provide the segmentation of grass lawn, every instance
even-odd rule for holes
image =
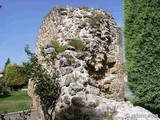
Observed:
[[[31,102],[32,104],[31,99],[27,94],[27,91],[11,91],[9,95],[5,97],[1,95],[0,98],[0,114],[4,113],[5,111],[10,112],[18,111],[23,110],[30,109],[31,107]]]

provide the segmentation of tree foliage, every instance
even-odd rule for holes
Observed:
[[[8,64],[5,71],[4,81],[5,85],[14,88],[12,89],[16,89],[20,87],[25,84],[25,78],[23,74],[20,73],[22,72],[20,72],[22,68],[23,67],[16,64]]]
[[[28,83],[28,81],[31,77],[31,73],[32,67],[30,62],[23,62],[22,65],[21,73],[24,75],[26,84]]]
[[[127,64],[126,62],[126,67],[128,74],[129,85],[132,90],[137,97],[136,101],[135,102],[136,104],[142,106],[155,113],[160,115],[160,26],[159,28],[160,20],[160,1],[158,0],[124,0],[124,18],[125,26],[124,30],[125,34],[125,42],[126,56]]]
[[[10,58],[7,58],[4,69],[6,69],[7,65],[11,63]]]
[[[30,52],[29,50],[29,46],[26,46],[25,49],[26,52],[29,57],[31,66],[32,66],[31,73],[31,77],[35,82],[36,86],[35,89],[35,93],[39,96],[41,104],[44,114],[45,120],[52,120],[52,114],[55,107],[55,104],[57,99],[59,95],[59,86],[56,80],[57,75],[56,77],[55,73],[51,73],[49,74],[45,68],[44,69],[40,63],[39,65],[38,59],[36,54]],[[53,65],[55,65],[51,63],[53,62],[46,60],[50,63],[51,67]],[[42,51],[43,54],[46,54],[44,53],[46,52]],[[50,111],[52,112],[49,112]]]
[[[6,62],[5,63],[4,68],[2,72],[3,76],[5,73],[5,71],[8,64],[11,64],[10,58],[7,58]]]

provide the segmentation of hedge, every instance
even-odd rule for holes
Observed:
[[[133,101],[135,105],[137,105],[141,106],[160,116],[160,26],[159,28],[160,22],[160,0],[124,0],[124,22],[125,26],[124,29],[125,41],[126,63],[126,68],[128,75],[129,86],[137,97],[137,99]]]

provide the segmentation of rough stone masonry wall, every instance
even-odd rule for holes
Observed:
[[[52,41],[58,41],[60,44],[65,45],[72,39],[78,39],[84,42],[86,45],[85,51],[81,52],[77,52],[70,50],[66,50],[65,53],[71,54],[76,60],[76,68],[72,65],[65,66],[59,65],[56,66],[61,74],[67,69],[71,69],[73,75],[76,71],[78,75],[81,75],[86,78],[89,85],[98,89],[99,89],[99,94],[104,97],[119,100],[123,100],[124,96],[123,94],[122,64],[120,60],[121,54],[120,56],[119,46],[117,40],[117,27],[111,15],[103,11],[96,9],[88,9],[72,8],[68,7],[66,8],[62,8],[56,7],[45,17],[42,23],[37,40],[36,45],[37,50],[35,51],[40,55],[40,48],[50,46]],[[102,18],[97,21],[94,26],[90,25],[90,20],[97,15],[100,15]],[[66,74],[63,73],[61,80],[66,79]],[[61,59],[56,61],[62,61]],[[85,75],[83,76],[83,72]]]
[[[119,45],[117,41],[118,37],[116,24],[113,19],[111,15],[101,10],[97,9],[90,9],[86,7],[75,8],[67,7],[64,8],[60,7],[55,7],[52,11],[47,14],[42,23],[36,43],[36,54],[38,55],[39,61],[49,72],[53,71],[59,75],[57,79],[59,82],[61,90],[59,98],[56,105],[55,112],[54,120],[104,120],[108,119],[113,115],[117,118],[121,116],[125,118],[124,112],[128,113],[124,109],[129,110],[129,114],[137,112],[138,108],[134,108],[131,104],[117,101],[123,101],[124,97],[124,87],[122,64]],[[55,64],[54,68],[49,67],[41,55],[41,49],[43,48],[48,56],[55,50],[52,45],[52,41],[58,41],[62,45],[66,45],[67,49],[61,53],[57,53],[55,60]],[[85,45],[84,51],[77,52],[73,46],[68,45],[68,42],[73,39],[77,39],[82,41]],[[68,54],[74,58],[74,62],[70,63],[65,57],[64,55]],[[40,119],[43,119],[43,114],[39,115]],[[33,87],[34,85],[30,84],[31,92]],[[39,112],[41,107],[38,107]],[[141,108],[140,111],[144,111]],[[34,96],[31,97],[35,98]]]

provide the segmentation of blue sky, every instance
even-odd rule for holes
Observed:
[[[94,8],[99,8],[104,10],[112,14],[118,26],[122,27],[123,25],[123,13],[122,8],[123,4],[122,1],[124,0],[0,0],[0,5],[2,6],[0,9],[0,70],[2,70],[6,61],[6,60],[9,56],[11,63],[16,63],[20,64],[23,62],[28,61],[28,57],[24,51],[25,44],[29,44],[31,51],[34,52],[35,48],[35,41],[38,34],[39,29],[44,16],[55,6],[57,5],[62,6],[66,6],[66,5],[74,7],[81,6],[86,6]]]

